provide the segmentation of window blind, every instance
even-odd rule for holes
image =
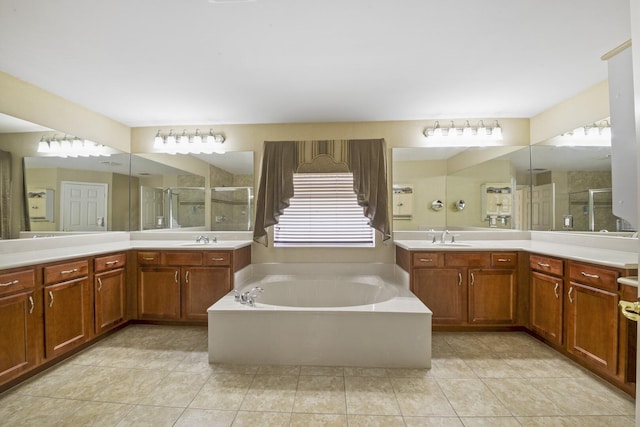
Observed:
[[[290,199],[290,205],[279,218],[279,222],[274,227],[274,246],[314,246],[345,247],[343,246],[371,247],[375,246],[375,236],[374,229],[370,227],[368,218],[364,216],[363,208],[357,204],[357,197],[353,189],[353,173],[297,173],[293,175],[294,197]]]

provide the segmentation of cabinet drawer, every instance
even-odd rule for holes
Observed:
[[[47,284],[61,282],[89,275],[88,274],[88,260],[82,260],[49,266],[44,268],[44,283]]]
[[[188,251],[190,252],[164,252],[161,254],[162,264],[165,265],[196,266],[202,265],[203,261],[203,256],[202,252]]]
[[[413,267],[438,267],[442,265],[443,255],[440,253],[430,252],[424,252],[420,253],[413,253]]]
[[[230,265],[231,257],[229,253],[221,252],[204,252],[204,265],[211,266],[226,266]]]
[[[506,252],[502,253],[491,253],[491,265],[494,267],[515,267],[517,264],[517,254],[510,252]]]
[[[160,264],[160,252],[152,252],[144,251],[137,253],[137,261],[139,265],[156,265]]]
[[[491,262],[491,258],[490,253],[486,252],[481,253],[448,253],[444,254],[446,266],[461,267],[466,267],[489,266]]]
[[[563,261],[559,259],[536,255],[530,255],[530,267],[531,269],[559,276],[563,276]]]
[[[0,274],[0,295],[8,294],[17,291],[35,287],[35,270],[32,269],[20,271]]]
[[[597,267],[591,265],[571,262],[569,265],[569,275],[571,280],[584,284],[596,286],[603,289],[607,289],[617,291],[619,286],[617,280],[620,274],[616,271],[601,267]]]
[[[125,254],[113,254],[115,255],[110,255],[98,257],[95,258],[94,263],[94,271],[99,272],[115,268],[120,268],[125,266],[126,262],[126,258]]]

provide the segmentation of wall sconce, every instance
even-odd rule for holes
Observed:
[[[199,129],[196,129],[195,133],[191,134],[185,130],[179,135],[175,135],[171,129],[168,135],[162,135],[160,129],[157,133],[154,139],[154,147],[156,150],[172,154],[213,154],[211,153],[222,154],[226,153],[223,147],[225,139],[224,135],[214,133],[211,128],[207,135],[202,135]]]
[[[485,126],[484,121],[481,119],[475,127],[471,126],[467,119],[462,127],[457,127],[453,121],[450,121],[449,127],[441,127],[437,120],[433,127],[427,128],[423,132],[425,136],[430,142],[430,146],[438,146],[433,144],[443,144],[439,146],[479,146],[497,145],[497,141],[502,140],[502,129],[496,119],[493,126]]]
[[[457,211],[463,211],[466,206],[466,202],[463,200],[461,199],[454,202],[454,207],[455,207]]]
[[[73,157],[106,156],[110,156],[110,152],[105,146],[86,139],[84,140],[77,137],[73,137],[65,136],[61,139],[54,135],[53,137],[41,137],[38,146],[37,152],[43,155],[47,155],[59,157]]]
[[[611,146],[611,127],[608,120],[603,120],[598,123],[595,122],[591,124],[580,127],[564,133],[559,136],[551,139],[555,142],[553,143],[563,146]]]

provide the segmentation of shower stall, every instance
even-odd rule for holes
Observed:
[[[612,188],[601,188],[599,189],[590,189],[569,193],[569,214],[572,218],[573,224],[572,229],[576,231],[620,231],[620,221],[612,212]]]
[[[201,187],[178,187],[160,188],[141,186],[140,196],[141,200],[141,229],[168,229],[192,227],[201,227],[205,225],[205,189]]]
[[[215,187],[211,189],[211,231],[248,231],[252,230],[253,207],[253,187]]]

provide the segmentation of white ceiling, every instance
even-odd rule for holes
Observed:
[[[600,56],[630,38],[629,0],[269,0],[213,2],[209,0],[113,0],[105,1],[69,0],[0,0],[0,70],[131,126],[215,123],[266,123],[464,118],[531,117],[607,78],[606,67]]]

